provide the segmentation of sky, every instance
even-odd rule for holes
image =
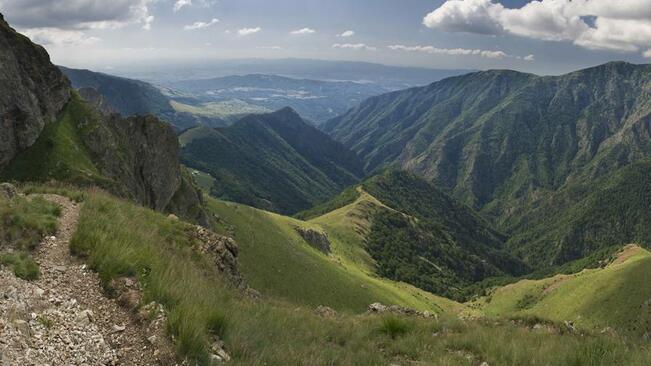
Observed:
[[[505,68],[542,74],[558,74],[615,60],[643,63],[651,62],[651,0],[294,0],[0,0],[0,11],[11,25],[48,50],[54,62],[62,65],[103,71],[137,65],[183,64],[201,60],[256,58],[299,58],[364,61],[394,65],[436,68],[479,69]]]

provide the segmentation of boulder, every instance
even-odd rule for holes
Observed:
[[[331,244],[328,238],[327,234],[313,229],[299,227],[295,227],[296,232],[311,246],[327,254],[331,252]]]
[[[190,226],[187,233],[198,242],[198,251],[212,260],[218,270],[226,276],[231,282],[235,286],[239,288],[245,289],[246,287],[240,272],[237,260],[238,252],[238,246],[232,238],[219,235],[201,226]]]

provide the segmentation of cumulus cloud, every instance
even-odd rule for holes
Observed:
[[[449,0],[423,18],[424,26],[449,32],[462,32],[493,35],[508,34],[535,39],[551,41],[568,41],[585,48],[638,52],[651,48],[651,6],[648,0],[543,0],[530,2],[520,8],[512,9],[490,0]]]
[[[464,32],[484,34],[498,34],[503,31],[503,27],[498,20],[499,16],[498,12],[502,10],[503,6],[494,4],[489,0],[454,0],[447,1],[437,9],[426,16],[423,21],[426,26],[432,28],[436,28],[450,32]]]
[[[256,27],[254,28],[244,28],[240,29],[237,31],[238,35],[243,36],[247,36],[252,35],[258,33],[262,30],[260,27]]]
[[[14,26],[23,29],[54,28],[62,30],[74,30],[93,29],[116,28],[135,23],[140,23],[144,26],[150,25],[153,20],[149,12],[149,5],[156,0],[60,0],[56,1],[48,0],[0,0],[0,9]]]
[[[352,43],[339,44],[341,43],[337,43],[332,45],[333,48],[344,49],[357,50],[376,51],[377,49],[376,47],[365,45],[367,44],[362,43],[350,44]]]
[[[192,0],[178,0],[174,3],[173,10],[176,12],[187,6],[191,6],[192,4]]]
[[[338,37],[349,38],[349,37],[353,37],[355,34],[356,33],[352,30],[347,30],[338,35]]]
[[[312,34],[316,33],[316,30],[310,28],[306,28],[308,27],[297,30],[291,31],[290,34],[295,35],[305,35]]]
[[[414,46],[398,45],[390,45],[388,48],[395,51],[414,52],[443,55],[456,56],[477,56],[492,59],[499,59],[512,58],[521,59],[527,61],[534,61],[534,56],[530,55],[525,57],[516,56],[508,54],[506,52],[499,50],[463,49],[465,48],[439,48],[431,46],[424,46],[418,45]]]
[[[215,24],[219,23],[219,19],[215,18],[214,17],[211,21],[207,22],[198,21],[190,25],[188,25],[184,26],[184,30],[188,31],[202,29],[210,27]]]
[[[35,43],[46,46],[86,46],[95,44],[101,41],[99,38],[86,36],[84,32],[75,30],[63,30],[55,28],[32,28],[24,31],[24,34],[30,38]]]

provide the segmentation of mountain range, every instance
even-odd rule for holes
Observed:
[[[285,59],[225,59],[165,66],[148,65],[144,67],[133,65],[115,70],[119,75],[157,83],[163,83],[189,80],[206,79],[257,74],[276,75],[289,78],[328,81],[344,81],[372,83],[384,88],[395,90],[424,85],[452,76],[468,73],[473,70],[455,69],[438,69],[394,66],[365,62],[321,60],[292,58]]]
[[[624,181],[616,179],[631,164],[649,158],[650,84],[651,70],[649,66],[616,62],[556,77],[543,77],[511,71],[486,71],[450,78],[430,85],[371,98],[356,108],[324,125],[324,130],[360,155],[368,172],[390,166],[406,169],[432,181],[458,199],[478,210],[502,231],[527,238],[510,243],[511,248],[538,265],[551,265],[582,257],[596,248],[611,245],[611,234],[648,242],[641,225],[634,232],[613,222],[608,227],[609,235],[598,234],[588,225],[569,227],[559,213],[574,210],[572,217],[589,216],[587,202],[598,206],[596,194],[604,194],[606,187]],[[611,187],[621,200],[635,192]],[[644,210],[631,207],[631,216],[645,217]],[[538,251],[532,251],[532,246],[540,247]]]
[[[209,191],[217,197],[287,214],[304,210],[335,195],[346,187],[359,181],[363,176],[362,162],[357,156],[305,121],[292,109],[286,108],[273,113],[251,115],[225,128],[200,127],[186,131],[180,137],[182,145],[182,160],[185,165],[210,174],[216,180]]]
[[[275,75],[253,74],[252,75],[232,76],[217,78],[179,81],[162,83],[163,85],[182,95],[188,95],[198,100],[205,105],[210,106],[217,102],[225,102],[235,100],[244,102],[249,105],[258,106],[271,111],[281,109],[288,106],[294,109],[304,118],[318,124],[340,115],[369,97],[385,93],[390,89],[369,82],[333,81],[328,81],[288,78]]]
[[[544,77],[500,69],[450,77],[429,85],[375,96],[317,128],[289,106],[273,112],[251,108],[216,127],[199,115],[174,109],[173,98],[189,98],[142,82],[79,70],[61,69],[52,64],[46,51],[12,29],[0,16],[0,180],[0,207],[0,281],[6,289],[0,297],[0,359],[6,363],[58,363],[114,364],[353,365],[415,364],[484,365],[648,365],[651,358],[651,287],[649,283],[651,204],[650,116],[651,66],[613,63],[560,76]],[[324,67],[347,66],[361,76],[408,70],[362,64],[314,63]],[[300,66],[304,61],[284,61],[272,65]],[[189,113],[191,124],[175,119]],[[405,76],[385,75],[392,82]]]

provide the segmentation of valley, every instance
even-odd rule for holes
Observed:
[[[19,364],[86,365],[452,365],[467,366],[576,365],[648,365],[651,360],[651,134],[651,66],[615,61],[557,76],[542,76],[511,70],[464,71],[391,66],[360,62],[291,59],[234,61],[171,72],[131,70],[140,80],[55,65],[46,50],[0,18],[0,295],[0,366]],[[338,43],[338,48],[372,51],[371,46]],[[196,24],[185,31],[215,26],[219,20]],[[310,34],[309,27],[289,35]]]

